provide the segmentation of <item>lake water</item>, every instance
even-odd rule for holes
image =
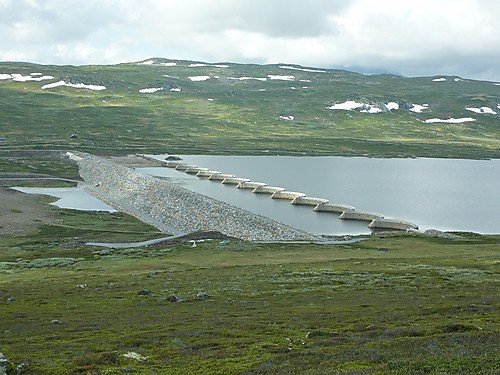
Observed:
[[[90,211],[100,211],[117,212],[116,210],[98,199],[76,187],[66,188],[46,188],[24,187],[14,187],[13,189],[24,193],[33,194],[48,195],[60,199],[50,204],[63,208]]]
[[[235,156],[183,156],[183,162],[242,177],[295,191],[302,192],[310,196],[328,199],[332,203],[344,204],[354,206],[357,210],[381,213],[386,217],[414,222],[421,230],[434,229],[449,231],[471,231],[481,233],[500,233],[500,160],[412,159],[376,159],[356,157],[290,157],[268,156],[245,157]],[[250,190],[241,189],[189,175],[169,168],[137,168],[142,172],[162,177],[191,190],[314,233],[323,234],[357,234],[370,233],[366,222],[338,220],[336,214],[314,212],[311,207],[290,205],[288,200],[271,199],[268,195],[253,194]]]

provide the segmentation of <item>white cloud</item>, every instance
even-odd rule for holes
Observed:
[[[140,60],[155,56],[213,62],[223,61],[297,64],[314,67],[362,66],[383,69],[409,75],[456,75],[468,78],[500,80],[500,33],[496,16],[500,13],[500,3],[488,0],[407,0],[335,0],[211,0],[158,1],[154,0],[88,0],[84,2],[75,0],[0,0],[0,60],[24,60],[46,63],[107,63]]]

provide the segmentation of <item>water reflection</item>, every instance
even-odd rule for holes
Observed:
[[[482,233],[500,233],[500,196],[498,189],[500,178],[500,160],[413,159],[380,159],[333,157],[274,157],[270,156],[250,157],[228,156],[182,156],[186,163],[208,168],[295,191],[303,192],[310,196],[325,198],[334,203],[352,205],[358,210],[380,212],[387,217],[415,222],[422,230],[429,229],[472,231]],[[270,199],[267,195],[254,194],[249,191],[213,182],[167,168],[143,168],[138,170],[150,174],[160,176],[191,190],[303,229],[319,234],[353,234],[368,233],[367,223],[338,220],[335,214],[313,212],[311,207],[293,206],[287,201]]]

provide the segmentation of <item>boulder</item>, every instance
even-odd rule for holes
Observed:
[[[207,292],[199,292],[196,296],[195,298],[198,300],[206,300],[210,297],[209,296]]]
[[[12,362],[8,360],[2,352],[0,352],[0,375],[8,375],[19,374],[18,369]]]

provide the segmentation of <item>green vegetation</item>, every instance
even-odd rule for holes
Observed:
[[[65,211],[48,205],[52,198],[26,199],[25,204],[5,204],[14,197],[4,190],[0,219],[15,222],[10,234],[0,235],[0,351],[27,374],[485,374],[500,373],[500,300],[499,293],[500,237],[461,233],[459,239],[432,238],[415,235],[378,236],[350,245],[278,244],[207,241],[190,242],[117,250],[84,246],[86,242],[125,242],[140,241],[162,236],[157,230],[123,213]],[[72,180],[79,179],[76,164],[53,153],[32,152],[70,149],[103,154],[150,153],[267,155],[362,155],[384,157],[423,156],[465,158],[500,158],[499,115],[474,114],[465,107],[489,107],[500,113],[499,87],[489,82],[461,81],[432,82],[432,78],[407,78],[388,75],[367,76],[336,70],[318,73],[282,69],[277,66],[244,65],[188,67],[189,62],[177,61],[174,67],[158,65],[171,60],[157,59],[153,65],[123,64],[112,66],[45,66],[21,63],[0,63],[0,74],[37,72],[56,77],[51,81],[31,82],[0,81],[0,185],[64,186],[75,182],[58,180],[35,180],[29,178],[50,176]],[[329,110],[327,106],[350,100],[372,105],[397,101],[400,110],[378,114]],[[107,91],[93,91],[62,87],[41,91],[42,84],[59,81],[107,86]],[[459,124],[424,124],[422,119],[473,117],[478,121]],[[295,81],[232,80],[228,77],[266,77],[270,75],[295,75]],[[411,105],[428,103],[431,107],[423,113],[410,112]],[[209,82],[191,82],[187,76],[211,75]],[[140,88],[163,87],[155,94],[140,94]],[[279,116],[295,116],[292,122]]]
[[[26,267],[25,262],[50,257],[68,257],[71,253],[71,257],[78,258],[92,259],[91,251],[84,246],[85,242],[131,242],[152,239],[165,236],[157,230],[124,213],[117,213],[82,211],[61,209],[51,206],[50,211],[47,215],[53,216],[53,221],[49,224],[43,226],[34,232],[18,237],[0,237],[0,272],[2,262],[10,262],[3,267]],[[54,198],[44,197],[43,200],[49,202]],[[18,264],[14,263],[19,259],[23,261]]]
[[[471,236],[456,240],[435,239],[416,236],[393,236],[372,239],[351,245],[320,245],[199,242],[195,248],[188,244],[125,250],[91,249],[61,244],[36,254],[38,265],[45,259],[45,268],[4,267],[0,273],[0,348],[16,364],[25,363],[30,374],[116,374],[131,371],[138,373],[199,374],[409,374],[490,374],[499,372],[500,302],[498,294],[500,237]],[[1,250],[1,257],[29,259],[32,249],[19,237],[17,243]]]
[[[283,69],[276,65],[244,65],[230,64],[229,68],[206,67],[189,67],[189,62],[176,60],[177,66],[158,65],[171,60],[155,59],[156,65],[143,65],[135,63],[106,66],[46,66],[17,63],[0,63],[0,73],[17,73],[28,75],[34,71],[54,76],[53,80],[38,82],[0,81],[0,121],[3,125],[0,135],[0,149],[73,149],[103,154],[120,154],[131,152],[198,154],[223,154],[362,155],[388,157],[424,156],[466,158],[500,158],[500,138],[499,115],[471,113],[466,107],[488,107],[500,113],[499,88],[492,83],[468,80],[456,81],[450,76],[446,82],[432,82],[432,78],[408,78],[391,75],[368,76],[337,70],[320,73]],[[330,105],[347,100],[374,105],[397,101],[401,109],[385,113],[374,114],[328,109]],[[106,90],[94,91],[63,87],[41,90],[40,86],[57,80],[107,86]],[[475,117],[478,121],[456,124],[424,124],[422,119]],[[294,75],[295,81],[267,80],[235,80],[230,77],[247,77],[264,78],[269,75]],[[429,103],[429,109],[421,113],[410,112],[411,105]],[[211,80],[193,83],[188,76],[211,75]],[[164,89],[152,94],[139,93],[140,89],[153,87]],[[279,116],[295,116],[293,121],[282,120]],[[74,133],[79,138],[69,139]]]

